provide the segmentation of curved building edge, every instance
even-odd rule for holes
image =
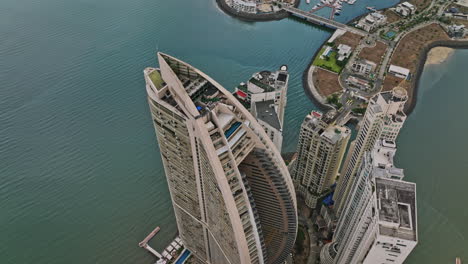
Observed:
[[[282,263],[292,250],[296,236],[297,226],[297,204],[291,177],[285,164],[276,148],[263,129],[237,99],[223,87],[204,73],[184,62],[165,54],[158,53],[163,80],[168,82],[159,88],[155,86],[149,74],[158,69],[149,68],[145,70],[145,78],[147,85],[148,97],[159,141],[164,144],[165,136],[160,137],[161,131],[165,129],[165,124],[157,123],[159,107],[158,101],[163,108],[169,109],[173,114],[182,117],[179,128],[185,124],[189,133],[194,164],[194,176],[197,180],[198,196],[200,210],[196,210],[198,217],[188,214],[185,209],[174,201],[174,197],[177,192],[175,185],[170,182],[172,175],[166,170],[173,170],[167,159],[167,153],[161,152],[175,210],[178,225],[182,225],[182,221],[191,221],[196,225],[205,226],[206,233],[196,235],[202,240],[209,241],[204,246],[202,242],[194,242],[201,256],[211,256],[210,249],[212,245],[217,252],[222,252],[215,256],[223,259],[220,263]],[[254,138],[250,143],[256,142],[255,147],[245,153],[239,162],[236,157],[234,164],[238,166],[234,171],[241,183],[245,200],[244,204],[249,208],[249,217],[244,214],[240,215],[238,194],[231,193],[227,180],[232,174],[225,175],[218,156],[219,149],[214,149],[213,142],[209,140],[212,133],[205,126],[207,121],[214,114],[214,122],[217,127],[219,110],[218,106],[224,108],[227,112],[232,111],[232,118],[244,120],[242,124],[237,124],[236,130],[239,126],[250,131],[249,137]],[[221,193],[221,202],[229,214],[229,220],[234,232],[234,240],[230,242],[238,245],[232,249],[239,251],[240,259],[228,258],[219,244],[209,227],[209,222],[202,217],[207,218],[205,210],[206,202],[201,200],[204,196],[200,181],[204,179],[206,173],[210,174]],[[221,103],[212,108],[201,109],[192,96],[184,82],[175,71],[181,71],[179,63],[189,75],[196,74],[213,87],[208,89],[211,96],[217,91],[221,93]],[[251,235],[249,239],[245,230],[247,217],[249,218],[256,235],[258,258],[252,258]],[[261,172],[259,177],[242,166],[256,167]],[[271,222],[280,222],[282,231],[278,232],[272,227]],[[208,165],[204,167],[197,163],[199,153]],[[168,96],[172,97],[173,108],[162,99]],[[229,146],[229,155],[232,161],[234,157]],[[267,229],[262,228],[262,219],[265,220],[264,225]],[[192,249],[190,243],[185,243],[187,247]],[[271,209],[266,200],[272,202]],[[193,217],[183,219],[186,215]],[[269,249],[265,251],[265,243]],[[197,256],[197,250],[192,250]],[[182,240],[187,236],[181,235]],[[171,138],[178,139],[178,135]],[[201,150],[197,150],[199,143]]]

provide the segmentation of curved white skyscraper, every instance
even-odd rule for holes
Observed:
[[[297,231],[297,218],[295,192],[287,168],[275,146],[263,129],[254,118],[232,94],[208,76],[190,65],[166,54],[158,53],[160,69],[148,68],[144,71],[149,103],[171,196],[180,236],[186,246],[197,259],[205,263],[221,264],[226,263],[282,263],[292,251]]]

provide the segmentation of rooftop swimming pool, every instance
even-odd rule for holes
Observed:
[[[181,255],[176,261],[175,264],[181,264],[185,262],[190,255],[192,253],[189,250],[185,249]]]

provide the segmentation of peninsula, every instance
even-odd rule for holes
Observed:
[[[455,3],[451,1],[431,1],[411,0],[383,10],[375,10],[351,22],[350,26],[366,31],[366,35],[344,30],[337,30],[315,55],[303,75],[303,83],[306,94],[323,108],[334,108],[345,115],[350,114],[358,118],[365,110],[369,98],[382,91],[389,91],[394,87],[399,86],[405,88],[408,94],[408,101],[405,107],[405,112],[410,115],[416,104],[418,81],[424,67],[429,51],[436,47],[461,48],[468,48],[468,39],[465,27],[468,23],[468,4],[462,1]],[[450,54],[450,49],[437,49],[431,53],[433,59],[430,63],[441,60]]]

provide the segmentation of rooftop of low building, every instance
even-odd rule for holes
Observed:
[[[287,80],[288,76],[287,70],[287,66],[283,65],[279,71],[272,72],[270,71],[263,71],[253,74],[250,80],[248,81],[250,82],[261,88],[266,92],[270,92],[283,87],[285,84]]]
[[[268,100],[266,101],[261,101],[255,102],[256,116],[256,118],[265,122],[274,128],[278,130],[281,130],[281,124],[277,113],[274,104],[274,100]]]

